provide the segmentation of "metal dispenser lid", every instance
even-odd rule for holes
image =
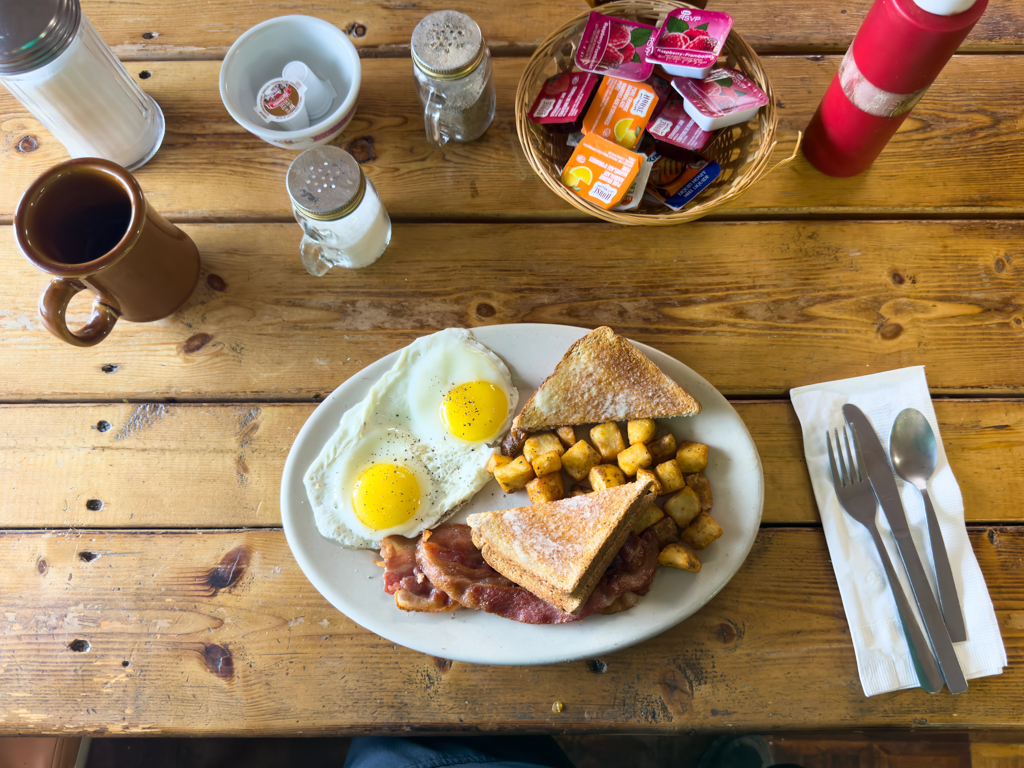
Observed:
[[[319,220],[332,220],[341,218],[352,212],[360,203],[365,192],[365,176],[355,159],[347,152],[335,146],[326,145],[311,148],[303,152],[292,162],[287,175],[287,186],[289,195],[295,206],[312,219]]]
[[[0,0],[0,75],[11,75],[27,72],[43,66],[53,60],[63,52],[74,38],[82,21],[82,15],[79,0]]]
[[[429,14],[418,23],[412,35],[411,48],[413,61],[423,72],[435,78],[449,80],[463,77],[475,69],[483,59],[485,48],[480,28],[472,18],[458,11],[444,10]]]

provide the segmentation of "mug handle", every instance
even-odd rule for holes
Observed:
[[[40,317],[44,325],[53,335],[71,345],[85,347],[96,345],[111,332],[120,315],[119,311],[102,302],[101,298],[97,296],[93,303],[92,314],[87,323],[78,331],[72,331],[66,325],[66,310],[72,298],[86,287],[82,282],[72,279],[55,278],[49,283],[40,297],[38,309]]]
[[[447,143],[448,137],[441,131],[440,114],[446,98],[438,91],[431,88],[424,106],[424,116],[426,135],[429,142],[435,146],[442,147]]]

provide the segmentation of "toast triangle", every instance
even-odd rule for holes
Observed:
[[[639,515],[654,501],[653,484],[636,482],[566,499],[499,511],[473,514],[468,519],[474,544],[481,550],[484,560],[502,575],[567,613],[578,614],[628,536]]]
[[[512,424],[513,429],[528,433],[561,426],[650,418],[696,415],[702,407],[695,398],[666,375],[630,342],[607,327],[600,327],[573,344],[553,371],[527,402]]]

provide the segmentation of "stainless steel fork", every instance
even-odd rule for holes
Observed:
[[[836,448],[834,453],[831,435],[826,433],[833,482],[840,502],[847,514],[867,528],[873,539],[895,599],[902,624],[909,644],[914,665],[923,689],[930,693],[937,693],[942,689],[944,681],[936,658],[908,601],[880,535],[876,522],[877,508],[876,499],[862,465],[860,447],[855,433],[854,442],[857,447],[856,453],[851,450],[849,437],[845,425],[842,431],[850,466],[848,471],[837,428],[835,432]],[[837,469],[836,452],[839,464]]]

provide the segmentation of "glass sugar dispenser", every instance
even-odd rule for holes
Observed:
[[[391,221],[377,191],[354,158],[347,152],[335,146],[325,145],[306,150],[292,162],[287,175],[287,187],[295,218],[303,230],[300,251],[303,265],[311,275],[322,276],[333,267],[360,268],[368,266],[380,258],[391,240]]]
[[[483,135],[491,124],[495,113],[496,97],[491,58],[478,25],[467,15],[452,9],[432,13],[422,19],[414,30],[411,41],[413,69],[418,96],[423,107],[427,140],[439,148],[449,142],[471,142]]]
[[[165,128],[164,116],[156,102],[139,87],[83,14],[78,0],[0,0],[0,81],[53,135],[68,151],[72,158],[95,157],[110,160],[130,170],[138,168],[150,159],[161,145]]]

